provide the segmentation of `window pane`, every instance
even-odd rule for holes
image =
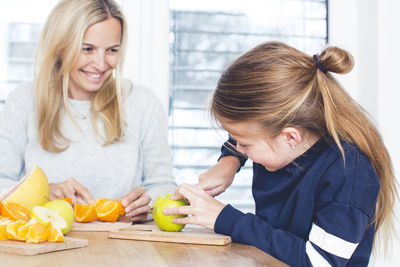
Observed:
[[[34,57],[37,43],[43,23],[51,9],[58,1],[56,0],[41,0],[39,5],[37,1],[25,0],[2,0],[0,3],[0,109],[1,109],[8,94],[21,82],[33,80],[33,69]]]

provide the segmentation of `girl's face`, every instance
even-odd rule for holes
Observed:
[[[224,123],[224,128],[230,133],[231,137],[237,141],[236,149],[242,153],[246,154],[253,162],[261,164],[269,171],[275,171],[284,167],[295,159],[291,150],[290,140],[284,132],[275,137],[268,137],[266,133],[263,133],[260,127],[253,123]]]
[[[73,99],[86,100],[90,99],[91,95],[100,89],[106,79],[112,74],[113,70],[118,65],[121,36],[121,25],[120,21],[114,18],[110,18],[106,20],[92,25],[87,30],[84,36],[82,44],[82,49],[77,60],[73,65],[70,72],[69,87],[69,96]]]

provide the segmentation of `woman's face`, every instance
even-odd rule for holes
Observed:
[[[290,147],[284,134],[280,134],[275,137],[268,137],[266,133],[262,131],[260,127],[253,123],[246,123],[227,123],[223,124],[224,128],[230,133],[231,137],[237,141],[236,149],[240,152],[247,155],[253,162],[261,164],[269,171],[275,171],[282,168],[294,160],[292,153],[291,155]]]
[[[82,49],[77,60],[73,65],[70,72],[69,87],[69,96],[73,99],[86,100],[90,99],[91,95],[100,89],[106,79],[112,74],[113,70],[117,66],[119,59],[119,53],[121,42],[121,25],[120,21],[114,18],[110,18],[106,20],[92,25],[87,30],[84,36],[82,44]]]

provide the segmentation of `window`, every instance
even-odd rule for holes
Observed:
[[[227,133],[214,127],[209,117],[207,104],[215,87],[221,72],[228,63],[245,51],[262,42],[272,40],[282,41],[311,54],[318,52],[327,43],[327,1],[308,0],[220,1],[197,1],[171,0],[170,56],[170,139],[173,155],[174,171],[178,183],[196,183],[199,175],[216,162],[220,153],[220,146],[227,138]],[[244,211],[254,211],[254,203],[251,190],[252,172],[252,164],[249,160],[241,171],[237,174],[231,187],[223,194],[218,197],[222,201],[231,204]]]
[[[54,0],[42,0],[39,6],[35,1],[25,0],[4,0],[0,2],[0,110],[8,94],[21,82],[33,80],[33,69],[34,57],[37,41],[40,35],[41,28],[47,16],[51,9],[58,1]]]

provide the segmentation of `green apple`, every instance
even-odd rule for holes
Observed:
[[[31,218],[34,218],[44,225],[47,225],[51,220],[54,224],[54,225],[61,229],[66,229],[68,226],[66,220],[60,215],[55,211],[45,207],[41,206],[34,206],[31,212]]]
[[[157,197],[153,203],[152,208],[152,212],[153,218],[155,222],[161,230],[168,231],[180,231],[186,226],[183,224],[176,224],[171,221],[175,218],[185,217],[188,215],[165,215],[162,211],[166,208],[171,208],[175,207],[188,205],[186,201],[182,199],[180,200],[174,200],[170,198],[173,193],[170,193],[165,195]]]
[[[64,235],[68,233],[70,230],[72,226],[74,219],[74,212],[72,207],[66,200],[62,200],[58,199],[57,200],[53,200],[45,203],[43,206],[56,212],[65,219],[66,223],[67,223],[67,227],[61,229]]]

